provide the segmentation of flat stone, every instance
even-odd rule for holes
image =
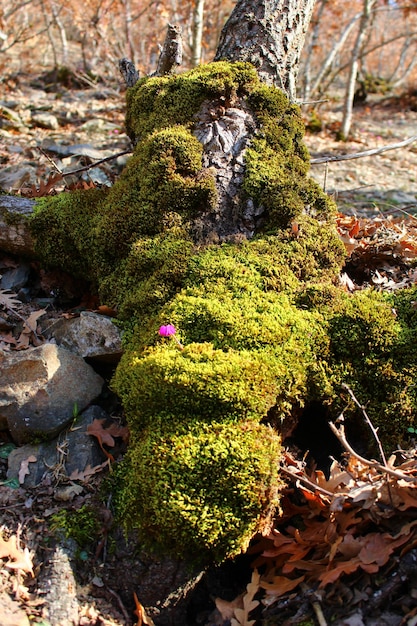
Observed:
[[[22,463],[31,457],[37,460],[27,464],[28,473],[24,477],[24,487],[33,487],[39,484],[47,474],[70,477],[76,471],[83,473],[89,465],[92,468],[102,464],[106,458],[99,445],[97,439],[87,433],[87,427],[96,419],[108,419],[109,415],[100,406],[90,406],[83,413],[74,420],[73,424],[52,441],[40,443],[35,445],[28,444],[15,448],[8,457],[8,464],[7,479],[18,478]]]
[[[23,351],[11,353],[0,352],[0,429],[8,428],[15,442],[19,444],[28,443],[40,438],[44,440],[52,439],[72,421],[75,405],[80,412],[100,394],[104,381],[81,357],[51,343],[47,343],[40,346]]]
[[[122,354],[121,333],[119,329],[112,321],[109,317],[91,312],[86,311],[81,313],[78,318],[70,319],[61,319],[45,331],[47,337],[53,337],[57,344],[78,355],[84,358],[91,358],[110,363],[117,363]]]
[[[0,287],[5,290],[9,290],[14,292],[18,292],[21,288],[25,286],[29,278],[30,274],[30,265],[22,262],[16,268],[10,269],[4,272],[0,280]]]
[[[59,130],[59,123],[57,118],[53,114],[44,112],[33,113],[31,121],[34,125],[38,127],[53,130]]]

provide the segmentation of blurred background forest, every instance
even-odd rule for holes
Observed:
[[[0,88],[25,75],[55,72],[51,76],[70,88],[77,81],[85,87],[92,83],[122,83],[116,66],[121,57],[132,59],[142,75],[154,72],[159,54],[159,46],[163,43],[168,22],[181,26],[184,42],[183,69],[212,60],[221,30],[235,3],[231,0],[72,0],[0,0]],[[417,3],[388,0],[318,0],[303,53],[297,94],[300,100],[318,99],[348,84],[353,60],[357,63],[356,98],[364,98],[368,92],[392,90],[400,86],[404,89],[415,87],[417,75]]]

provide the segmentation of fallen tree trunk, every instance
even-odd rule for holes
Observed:
[[[33,212],[35,204],[34,200],[17,196],[0,195],[0,248],[2,251],[21,256],[31,257],[35,256],[34,247],[34,242],[28,224],[28,218]]]

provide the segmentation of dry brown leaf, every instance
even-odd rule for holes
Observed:
[[[364,545],[359,555],[362,564],[369,564],[374,563],[380,567],[386,564],[394,549],[401,546],[409,540],[409,534],[405,534],[395,539],[387,533],[373,533],[365,537]]]
[[[250,613],[259,605],[259,601],[253,599],[260,588],[260,576],[257,570],[254,570],[250,582],[246,588],[246,592],[242,598],[243,604],[243,608],[236,608],[234,612],[235,616],[231,621],[231,626],[254,626],[256,621],[249,619]]]
[[[136,607],[134,613],[139,618],[135,626],[154,626],[153,620],[147,615],[143,606],[139,601],[135,592],[133,592],[135,607]]]
[[[16,338],[10,333],[5,334],[0,334],[0,342],[2,342],[8,344],[14,345],[18,344]]]
[[[30,191],[31,191],[31,197],[42,197],[52,194],[50,193],[54,190],[54,186],[63,179],[63,175],[60,173],[51,173],[48,178],[46,182],[41,180],[39,184],[39,188],[32,184]]]
[[[17,295],[7,290],[0,289],[0,306],[10,309],[14,310],[22,305],[21,301],[17,299]]]
[[[73,471],[69,477],[70,480],[78,480],[87,482],[90,477],[101,471],[105,468],[109,466],[109,461],[108,459],[101,464],[97,466],[92,467],[88,464],[84,471],[77,470]]]
[[[279,597],[295,589],[300,583],[304,581],[305,577],[304,575],[298,578],[293,579],[283,576],[274,576],[271,582],[261,581],[260,586],[265,590],[268,595],[273,595]]]
[[[87,433],[92,436],[96,437],[101,448],[105,455],[112,461],[114,461],[113,456],[104,447],[104,445],[111,447],[115,446],[114,437],[121,437],[125,443],[128,438],[129,433],[128,428],[114,422],[113,422],[107,426],[103,426],[107,419],[95,419],[92,423],[87,426]]]
[[[29,463],[38,461],[37,460],[37,459],[34,455],[30,455],[27,459],[22,460],[19,471],[18,475],[19,483],[23,485],[26,475],[30,474],[29,467]]]
[[[361,562],[359,558],[348,560],[336,563],[334,561],[331,568],[323,571],[319,574],[318,579],[320,582],[319,588],[322,588],[329,584],[333,583],[339,579],[343,575],[350,574],[354,572],[361,566]],[[376,565],[376,571],[379,569]]]
[[[243,608],[243,595],[245,594],[241,594],[230,602],[218,597],[214,599],[215,604],[217,609],[220,614],[223,621],[230,621],[235,615],[235,609]]]
[[[32,312],[30,316],[25,320],[22,332],[21,332],[16,345],[16,350],[20,350],[28,348],[31,341],[35,346],[42,345],[40,344],[44,342],[37,336],[37,320],[41,317],[46,314],[46,310],[39,310]]]
[[[6,541],[0,532],[0,558],[7,558],[10,560],[4,565],[7,567],[13,569],[20,569],[32,575],[33,577],[33,565],[31,555],[27,547],[23,550],[18,548],[16,535],[13,535]]]

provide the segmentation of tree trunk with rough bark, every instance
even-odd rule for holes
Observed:
[[[216,55],[215,60],[226,59],[232,61],[248,61],[256,67],[261,80],[267,84],[276,86],[282,89],[287,93],[291,100],[295,100],[296,83],[299,67],[300,55],[304,44],[306,32],[310,22],[316,0],[265,0],[258,2],[251,0],[239,0],[223,29]]]

